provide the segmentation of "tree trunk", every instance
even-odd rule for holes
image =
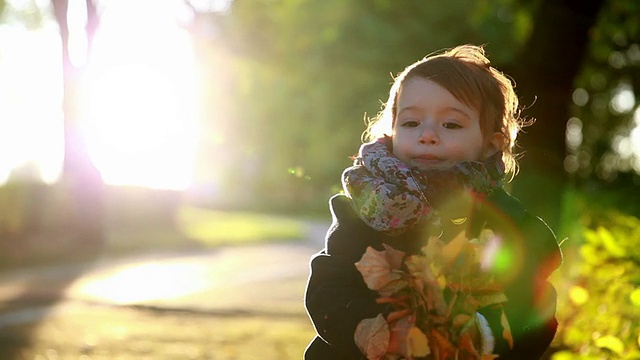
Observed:
[[[513,193],[534,213],[547,221],[551,227],[557,230],[560,226],[563,206],[562,198],[568,181],[567,173],[564,169],[566,124],[568,120],[574,81],[580,70],[589,44],[589,33],[605,0],[546,0],[541,3],[534,16],[534,29],[530,37],[508,73],[513,76],[517,84],[517,91],[524,109],[523,116],[537,119],[534,125],[525,129],[518,141],[524,153],[521,163],[520,173],[514,181]]]
[[[104,242],[104,231],[103,227],[104,215],[104,187],[100,174],[91,162],[85,142],[81,132],[79,122],[83,115],[80,109],[86,89],[84,80],[85,66],[73,64],[70,57],[69,46],[69,31],[67,19],[68,0],[52,0],[55,16],[59,25],[62,43],[64,96],[63,101],[65,135],[65,147],[62,179],[64,183],[69,185],[69,201],[71,202],[70,227],[79,244],[86,250],[100,250]],[[91,48],[93,37],[98,25],[98,16],[95,6],[91,0],[86,0],[87,10],[87,25],[85,29],[88,43],[88,53]]]

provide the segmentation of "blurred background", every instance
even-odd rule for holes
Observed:
[[[537,119],[519,138],[523,154],[520,173],[507,188],[533,212],[543,217],[563,242],[566,263],[553,279],[559,290],[558,316],[562,324],[553,345],[553,359],[640,359],[640,91],[640,2],[633,0],[454,0],[443,2],[399,0],[0,0],[0,268],[2,272],[162,251],[209,250],[245,244],[298,243],[307,241],[309,224],[328,224],[327,198],[340,190],[340,175],[359,146],[366,119],[375,116],[387,96],[393,77],[409,64],[434,51],[464,43],[483,44],[494,66],[514,78],[525,117]],[[6,330],[0,338],[0,347],[11,348],[17,358],[53,358],[61,354],[95,355],[99,334],[77,346],[51,342],[52,336],[35,336],[32,325]],[[288,343],[276,358],[299,358],[313,330],[302,312],[294,317],[267,318],[256,326],[256,319],[202,316],[191,321],[208,321],[203,327],[229,322],[260,334],[270,324],[297,321],[268,343]],[[233,339],[222,334],[202,338],[223,351],[215,356],[199,350],[171,358],[253,358],[241,335]],[[10,315],[23,297],[5,298],[1,310]],[[120,349],[122,358],[139,358],[136,351]],[[166,352],[151,353],[149,358],[165,358]]]

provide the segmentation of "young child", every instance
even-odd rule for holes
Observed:
[[[326,238],[326,247],[311,259],[310,272],[304,304],[318,334],[305,351],[305,359],[366,359],[354,335],[359,324],[380,314],[390,323],[409,314],[379,300],[381,294],[368,288],[355,265],[369,248],[381,251],[388,246],[408,254],[419,254],[430,238],[437,237],[445,244],[463,232],[470,239],[478,237],[481,230],[488,228],[497,234],[500,263],[503,272],[505,303],[499,313],[493,306],[478,309],[478,339],[475,345],[486,354],[498,354],[500,359],[540,359],[555,335],[557,324],[555,317],[556,292],[546,279],[560,265],[561,255],[555,236],[542,220],[531,214],[502,188],[504,177],[517,171],[514,149],[517,133],[526,123],[519,118],[518,101],[510,80],[490,65],[482,47],[464,45],[425,58],[407,67],[395,80],[385,106],[366,132],[369,142],[362,145],[352,167],[345,169],[342,180],[344,192],[331,198],[330,204],[333,221]],[[398,358],[408,355],[400,337],[392,332],[386,351]],[[512,343],[503,336],[509,326],[511,331]],[[502,310],[507,315],[508,325],[501,318]]]

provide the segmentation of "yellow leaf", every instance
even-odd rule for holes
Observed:
[[[409,331],[407,337],[407,341],[408,355],[411,357],[423,357],[428,356],[431,352],[427,336],[417,327],[413,326]]]
[[[449,264],[453,262],[459,255],[462,251],[464,247],[468,245],[469,243],[464,231],[462,231],[452,240],[443,247],[443,251],[442,253],[445,264]]]
[[[367,355],[367,359],[382,359],[387,351],[389,345],[390,335],[389,327],[383,315],[380,314],[376,317],[362,320],[357,326],[354,337],[354,341],[363,354]]]
[[[443,250],[444,244],[442,240],[436,237],[431,237],[428,241],[426,246],[422,247],[422,251],[428,259],[434,262],[438,262],[441,261],[442,252]]]
[[[472,317],[470,315],[466,314],[459,314],[455,316],[452,322],[452,324],[454,328],[461,327],[470,321]]]
[[[481,295],[477,295],[476,298],[478,302],[478,307],[483,307],[491,305],[504,303],[509,300],[503,292],[493,292],[491,293]]]
[[[508,342],[510,348],[513,349],[513,339],[509,323],[505,313],[503,309],[501,316],[501,325],[503,328],[503,333],[502,335],[504,339]]]

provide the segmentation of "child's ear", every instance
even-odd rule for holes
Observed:
[[[494,132],[490,137],[486,143],[484,147],[483,154],[483,158],[486,159],[490,157],[496,153],[502,150],[504,142],[504,138],[503,134],[498,132]]]

